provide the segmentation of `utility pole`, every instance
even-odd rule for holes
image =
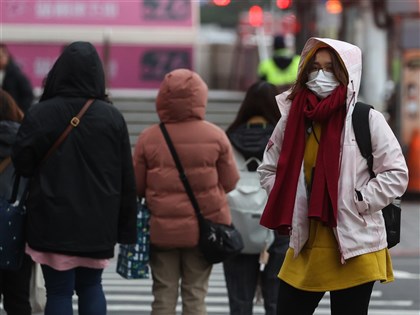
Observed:
[[[315,36],[316,30],[316,1],[300,0],[295,1],[296,8],[296,12],[297,22],[299,26],[299,30],[296,36],[296,43],[295,41],[296,49],[296,53],[300,54],[307,40],[311,37]]]
[[[374,105],[377,110],[384,111],[385,92],[385,88],[387,77],[387,54],[388,50],[386,30],[378,28],[374,21],[373,9],[370,0],[363,0],[361,4],[361,16],[364,36],[361,38],[362,42],[358,46],[362,49],[363,63],[363,69],[361,87],[361,97],[368,103]]]

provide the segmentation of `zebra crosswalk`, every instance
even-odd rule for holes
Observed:
[[[115,261],[105,271],[103,277],[103,283],[108,305],[108,315],[143,315],[150,314],[153,297],[151,291],[152,283],[152,279],[128,280],[124,279],[115,272]],[[209,283],[208,295],[206,301],[208,315],[229,315],[229,310],[227,294],[223,272],[221,264],[216,264],[213,268]],[[382,298],[382,291],[374,290],[370,304],[369,315],[420,315],[419,311],[407,309],[414,304],[412,300],[390,300]],[[321,301],[319,306],[314,315],[319,315],[330,314],[330,306],[328,292]],[[264,314],[264,309],[261,302],[256,302],[253,314]],[[181,305],[179,300],[176,313],[181,314]]]
[[[116,263],[113,259],[108,268],[105,269],[103,276],[103,285],[107,301],[108,315],[146,315],[150,314],[153,297],[152,294],[152,279],[126,280],[116,273]],[[223,272],[221,264],[215,264],[210,279],[208,293],[206,301],[208,315],[229,315],[229,310],[227,294]],[[396,299],[385,299],[382,291],[374,289],[370,303],[369,315],[420,315],[420,310],[412,310],[414,301],[404,299],[400,300]],[[329,294],[327,293],[321,301],[314,315],[330,315],[330,309]],[[265,313],[261,302],[257,301],[254,306],[253,314],[257,315]],[[74,314],[77,315],[77,297],[74,295]],[[181,305],[179,300],[177,308],[177,314],[181,314]],[[0,306],[0,315],[4,315],[1,304]]]

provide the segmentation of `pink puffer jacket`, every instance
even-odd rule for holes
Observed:
[[[233,190],[239,178],[229,141],[222,129],[204,120],[208,93],[207,86],[197,74],[189,70],[183,69],[177,69],[166,75],[161,85],[156,102],[157,113],[160,119],[166,126],[194,192],[204,216],[216,222],[230,224],[231,220],[229,208],[227,202],[226,193]],[[146,196],[147,205],[151,211],[151,243],[157,246],[169,248],[180,247],[195,247],[198,243],[198,225],[194,210],[179,177],[178,171],[160,129],[157,124],[146,129],[140,134],[136,144],[133,159],[136,177],[137,192],[140,197]]]

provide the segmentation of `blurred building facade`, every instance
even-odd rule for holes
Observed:
[[[21,0],[2,3],[1,17],[2,25],[2,39],[30,78],[35,87],[41,87],[45,76],[64,46],[71,42],[80,40],[93,42],[104,62],[109,87],[115,88],[134,89],[158,88],[164,74],[176,68],[195,68],[195,49],[199,19],[198,2],[187,0],[166,1],[156,0],[124,1],[114,0],[77,1],[35,0]]]
[[[142,0],[134,1],[100,0],[91,1],[22,0],[4,2],[1,12],[2,39],[9,47],[16,60],[31,79],[33,85],[40,89],[45,76],[65,44],[77,40],[85,40],[93,42],[103,59],[107,75],[108,87],[112,90],[134,89],[139,90],[157,89],[164,75],[175,68],[192,68],[206,80],[211,90],[243,91],[257,79],[258,62],[271,54],[272,35],[280,33],[286,36],[289,47],[299,53],[307,39],[312,36],[337,38],[356,44],[362,49],[364,65],[361,92],[363,100],[389,116],[389,121],[404,148],[408,147],[414,130],[420,123],[420,0],[262,0],[199,0]],[[216,17],[226,10],[225,21],[234,20],[234,27],[222,28],[217,25],[203,25],[200,20],[200,12],[204,13],[217,8]],[[253,6],[258,6],[263,10],[254,10],[254,16],[250,13]]]
[[[363,53],[363,76],[360,98],[384,113],[406,152],[410,145],[414,132],[420,125],[420,0],[316,0],[312,1],[302,0],[274,0],[272,1],[249,1],[249,6],[260,5],[264,10],[263,23],[259,26],[250,26],[250,9],[244,10],[238,19],[235,36],[228,40],[228,36],[218,42],[212,38],[206,42],[206,36],[202,36],[200,46],[206,52],[200,65],[205,77],[214,88],[235,89],[244,89],[257,78],[256,71],[259,60],[264,58],[271,53],[272,35],[280,33],[289,38],[290,47],[299,53],[307,39],[312,36],[335,38],[350,42],[360,47]]]

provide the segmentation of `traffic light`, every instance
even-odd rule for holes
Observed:
[[[291,8],[292,2],[292,0],[276,0],[276,4],[278,8],[283,10]]]
[[[331,14],[338,14],[342,12],[342,4],[340,0],[327,0],[325,4],[327,12]]]
[[[213,0],[213,3],[217,6],[226,6],[230,4],[231,0]]]
[[[251,7],[250,8],[248,14],[249,21],[250,25],[254,26],[255,27],[259,27],[263,24],[264,14],[263,10],[260,6],[256,5],[255,5]]]

